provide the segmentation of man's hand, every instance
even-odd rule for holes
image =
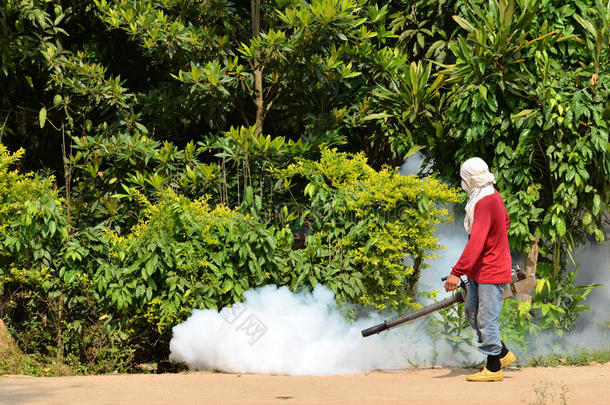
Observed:
[[[458,286],[460,279],[460,278],[452,274],[450,274],[447,279],[444,286],[444,287],[447,293],[448,292],[455,290]]]

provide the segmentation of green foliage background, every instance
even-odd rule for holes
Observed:
[[[539,247],[538,283],[533,305],[509,304],[503,316],[512,337],[522,343],[539,327],[565,331],[573,328],[591,286],[574,286],[575,272],[568,271],[571,250],[582,243],[605,241],[610,179],[608,131],[610,78],[610,6],[607,0],[579,0],[566,3],[555,0],[402,0],[384,3],[364,0],[285,0],[238,2],[223,0],[5,0],[0,7],[0,314],[23,349],[35,356],[58,358],[82,373],[131,368],[138,362],[165,358],[171,325],[186,318],[192,308],[220,308],[239,300],[246,289],[272,282],[296,290],[323,283],[333,290],[340,302],[362,304],[377,308],[410,308],[417,291],[417,279],[436,249],[435,225],[447,217],[439,205],[464,198],[446,184],[457,185],[460,162],[476,154],[489,162],[511,217],[510,246],[520,254]],[[395,168],[417,150],[425,154],[429,178],[397,176]],[[448,315],[434,330],[451,337],[462,326]],[[307,233],[304,249],[293,249],[295,235]],[[405,256],[412,258],[412,267],[402,264]]]

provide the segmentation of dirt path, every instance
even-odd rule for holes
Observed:
[[[180,374],[142,375],[118,375],[41,378],[10,376],[0,377],[0,403],[5,404],[242,404],[449,404],[564,404],[561,396],[563,391],[567,404],[610,404],[610,364],[581,367],[536,368],[508,369],[503,382],[487,383],[468,383],[463,377],[472,370],[454,369],[414,369],[343,376],[295,376],[245,375],[195,372]]]

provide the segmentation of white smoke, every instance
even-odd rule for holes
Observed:
[[[337,306],[332,291],[322,286],[316,287],[313,292],[293,293],[286,288],[269,285],[248,291],[244,294],[245,302],[220,311],[210,310],[194,310],[192,316],[185,322],[174,327],[170,346],[170,360],[185,363],[191,370],[214,369],[227,372],[301,375],[327,375],[357,373],[377,369],[386,369],[407,367],[411,365],[430,365],[434,362],[440,365],[457,365],[464,358],[455,358],[450,348],[441,344],[434,345],[417,324],[409,325],[366,338],[362,337],[361,330],[379,323],[383,320],[381,316],[375,315],[351,323],[346,320]]]
[[[420,152],[416,152],[416,153],[412,155],[408,158],[405,161],[401,166],[399,170],[399,173],[406,176],[409,175],[415,175],[419,173],[422,168],[422,164],[424,159],[424,157]]]
[[[577,325],[572,332],[559,336],[555,332],[547,331],[533,338],[528,349],[528,356],[540,356],[555,353],[573,353],[578,350],[584,349],[590,351],[601,349],[610,349],[610,241],[602,244],[589,244],[581,247],[573,253],[574,263],[568,266],[568,270],[577,272],[575,285],[601,284],[601,287],[594,288],[583,303],[590,306],[592,310],[581,313]]]
[[[446,293],[443,288],[444,284],[440,279],[450,274],[452,268],[457,262],[468,240],[467,235],[459,219],[455,218],[453,223],[443,223],[438,225],[435,234],[438,239],[442,249],[436,252],[437,257],[429,262],[430,267],[422,271],[419,281],[419,291],[426,291],[437,290],[438,292],[436,299],[444,299],[452,293]]]
[[[438,224],[435,235],[438,239],[442,249],[435,253],[439,256],[433,260],[427,262],[431,266],[422,272],[419,280],[418,291],[437,291],[436,299],[443,299],[451,295],[441,288],[444,284],[441,280],[441,278],[449,275],[452,267],[458,260],[467,242],[467,236],[462,225],[462,219],[454,218],[453,222]],[[407,158],[400,168],[399,173],[403,175],[416,175],[429,170],[431,166],[423,167],[424,157],[422,153],[418,152]],[[412,265],[412,260],[407,257],[405,265]],[[427,301],[422,297],[421,301]]]
[[[237,305],[236,309],[225,308],[219,313],[214,310],[196,310],[186,322],[174,328],[174,335],[170,345],[170,359],[184,362],[192,369],[215,369],[231,372],[294,374],[341,374],[365,371],[372,368],[392,366],[401,364],[385,346],[382,341],[387,339],[363,339],[359,330],[370,326],[370,322],[358,322],[351,324],[344,319],[336,305],[333,292],[319,285],[312,293],[294,294],[286,288],[269,285],[248,291],[244,294],[245,302]]]
[[[579,320],[577,329],[588,332],[595,339],[604,338],[601,342],[607,345],[610,344],[610,336],[608,336],[610,324],[610,240],[602,244],[591,244],[584,246],[577,250],[574,254],[575,261],[579,266],[574,266],[574,270],[578,271],[576,279],[576,285],[599,284],[603,286],[593,289],[584,303],[592,307],[592,311],[583,313]]]

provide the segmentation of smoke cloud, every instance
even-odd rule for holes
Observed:
[[[610,336],[608,336],[610,324],[610,241],[603,244],[591,244],[578,249],[574,254],[576,263],[578,263],[578,269],[575,265],[573,270],[578,270],[576,281],[576,285],[593,284],[591,283],[601,284],[602,286],[592,290],[585,303],[592,307],[592,311],[583,313],[579,320],[579,324],[577,329],[591,332],[595,337],[605,337],[604,341],[599,343],[610,344]]]
[[[288,288],[269,285],[248,291],[244,294],[245,302],[218,312],[211,310],[196,310],[186,322],[174,328],[174,335],[170,345],[171,352],[170,359],[184,362],[192,369],[217,369],[221,371],[284,374],[340,374],[360,372],[373,368],[400,364],[384,346],[385,337],[381,339],[364,340],[359,331],[369,322],[347,323],[337,307],[333,292],[319,285],[312,293],[293,294]]]
[[[293,293],[286,288],[269,285],[248,291],[244,294],[245,302],[220,311],[210,310],[194,310],[192,316],[185,322],[174,327],[170,348],[170,360],[184,362],[192,370],[218,370],[226,372],[303,375],[327,375],[357,373],[377,369],[403,368],[412,365],[430,365],[434,362],[440,365],[456,365],[459,360],[452,357],[450,348],[432,344],[429,338],[413,324],[364,339],[361,335],[361,330],[381,322],[383,317],[376,314],[352,323],[346,320],[337,306],[332,291],[322,286],[316,287],[313,292]]]
[[[419,173],[422,168],[424,157],[420,152],[417,152],[407,159],[405,161],[401,166],[398,172],[403,175],[415,175]]]
[[[593,350],[602,349],[610,349],[610,241],[602,244],[589,244],[578,249],[573,253],[574,263],[567,269],[571,271],[577,271],[575,285],[601,284],[601,287],[594,288],[583,303],[591,307],[592,311],[582,312],[573,331],[560,337],[553,332],[545,332],[533,338],[528,351],[530,356],[538,356],[553,353],[572,353],[579,349]]]

